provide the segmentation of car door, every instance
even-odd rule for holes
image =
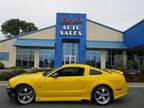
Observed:
[[[63,97],[72,96],[74,97],[79,96],[84,92],[85,84],[85,75],[84,77],[85,71],[84,73],[85,69],[84,68],[76,67],[65,67],[57,71],[48,77],[47,77],[45,85],[46,87],[46,92],[48,93],[46,93],[48,97]],[[59,74],[58,75],[56,78],[55,74]]]

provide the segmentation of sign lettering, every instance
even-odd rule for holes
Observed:
[[[62,18],[62,21],[60,21],[61,28],[60,33],[62,36],[81,36],[82,35],[81,26],[82,22],[82,18],[78,17],[73,19],[69,18]]]

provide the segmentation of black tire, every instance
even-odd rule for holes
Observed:
[[[25,85],[20,85],[22,86],[17,87],[15,93],[15,98],[18,103],[24,105],[29,104],[34,101],[35,97],[35,93],[33,89],[29,86]]]
[[[108,104],[113,101],[113,93],[110,87],[104,85],[100,85],[102,86],[95,87],[92,92],[91,97],[92,102],[100,105],[104,105]]]

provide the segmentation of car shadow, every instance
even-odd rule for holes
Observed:
[[[42,102],[35,102],[31,104],[38,104],[36,105],[45,104],[54,105],[52,104],[59,105],[64,105],[62,104],[68,105],[72,104],[73,105],[96,105],[101,106],[101,105],[96,104],[89,101],[80,101],[82,102],[76,101],[53,101],[47,102],[43,101],[45,102],[41,101]],[[121,99],[119,99],[112,102],[107,105],[121,105],[122,103],[125,104],[125,99],[123,98]]]
[[[94,107],[99,108],[120,108],[120,106],[125,106],[126,102],[127,103],[125,99],[120,99],[113,102],[107,105],[103,105],[105,106],[101,105],[95,104],[91,102],[87,101],[80,101],[82,102],[74,101],[58,101],[42,102],[34,102],[30,104],[26,105],[21,105],[17,103],[14,99],[9,99],[6,101],[10,104],[8,105],[13,107],[11,108],[21,108],[19,107],[24,108],[48,108],[46,107],[51,108],[96,108]]]

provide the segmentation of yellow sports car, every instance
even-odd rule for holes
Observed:
[[[69,64],[67,65],[63,65],[62,67],[46,72],[40,72],[20,75],[10,79],[9,81],[9,85],[7,88],[7,92],[10,97],[15,97],[18,103],[23,104],[28,104],[32,102],[33,101],[76,101],[87,100],[92,101],[101,105],[104,105],[109,103],[127,94],[128,89],[127,84],[123,75],[123,72],[116,70],[113,69],[109,70],[102,70],[87,65],[79,64]]]

